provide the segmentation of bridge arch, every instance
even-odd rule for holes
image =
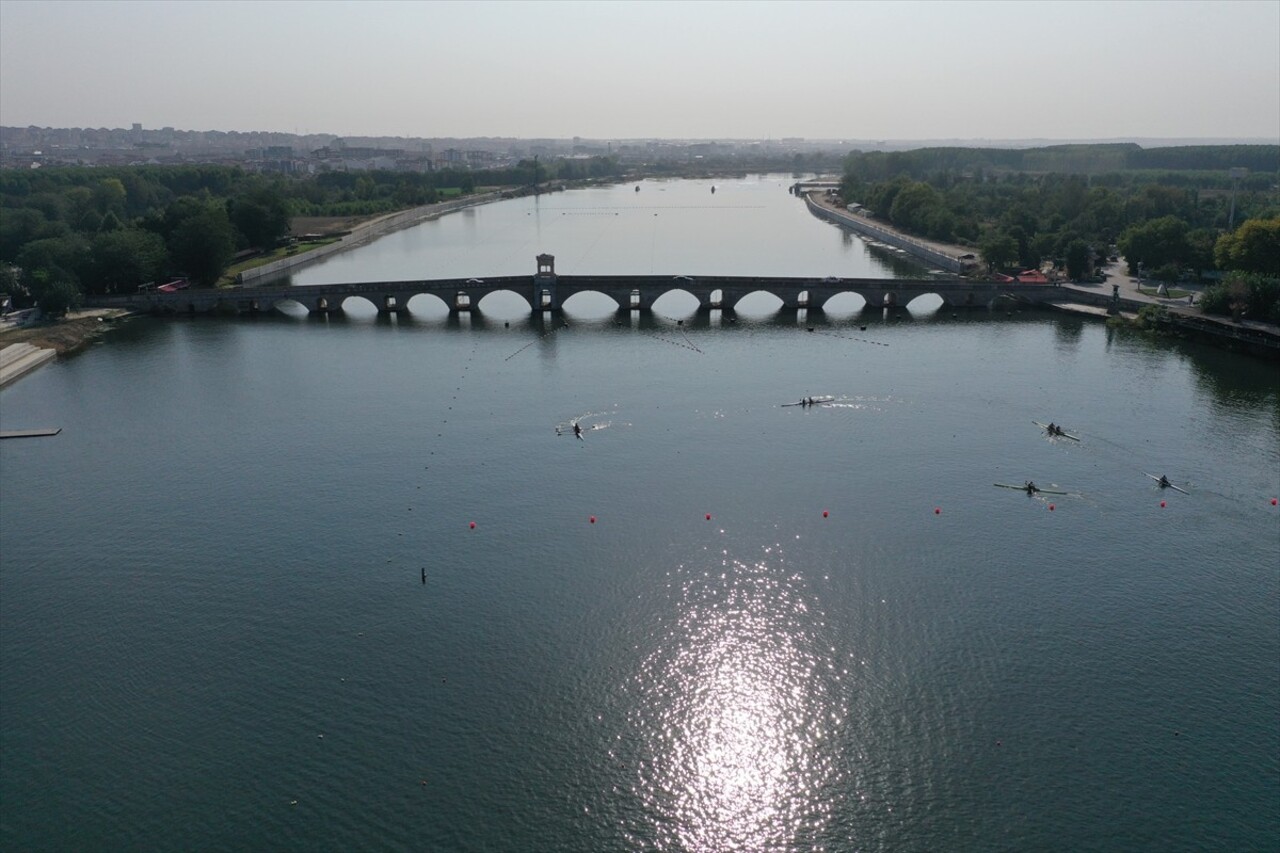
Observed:
[[[948,305],[947,299],[943,295],[936,293],[924,293],[913,296],[904,306],[913,317],[927,317],[936,314]]]
[[[418,292],[405,302],[405,306],[412,314],[430,317],[445,315],[449,314],[449,306],[441,294],[434,292]]]
[[[702,305],[702,301],[693,293],[686,289],[677,287],[665,290],[653,300],[650,306],[654,312],[671,316],[684,317],[695,315]]]
[[[511,319],[527,317],[532,311],[528,293],[506,288],[495,288],[484,293],[472,300],[472,309],[488,316],[500,319]]]
[[[737,313],[752,317],[763,317],[778,313],[786,304],[783,298],[767,288],[760,288],[743,293],[725,306]]]
[[[259,302],[258,312],[267,313],[274,311],[293,317],[302,317],[311,313],[310,307],[302,300],[290,297],[285,297],[271,300],[264,306],[264,302]],[[250,310],[254,310],[251,305]]]
[[[630,309],[633,301],[638,296],[639,291],[631,291],[627,293],[625,303],[618,300],[623,294],[594,289],[583,289],[566,296],[560,305],[562,310],[580,318],[602,318],[610,316],[621,310]]]
[[[862,295],[851,290],[845,290],[830,295],[823,301],[819,301],[818,305],[825,314],[840,316],[855,316],[861,313],[869,304],[867,298]]]
[[[362,293],[333,297],[320,297],[317,303],[328,303],[327,312],[337,312],[350,313],[356,316],[361,316],[378,313],[379,307],[376,298]],[[325,311],[323,306],[318,310]]]

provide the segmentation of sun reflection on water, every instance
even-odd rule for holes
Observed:
[[[847,716],[843,667],[834,665],[821,641],[826,630],[824,618],[801,580],[775,552],[764,561],[750,564],[727,559],[713,571],[681,567],[672,572],[673,623],[654,632],[654,649],[628,687],[636,694],[628,731],[638,751],[634,791],[643,803],[628,834],[642,846],[694,851],[820,849],[839,773],[832,749],[834,728]]]

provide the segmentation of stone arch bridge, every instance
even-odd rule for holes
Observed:
[[[365,298],[381,313],[407,312],[410,299],[425,294],[441,299],[451,312],[478,311],[480,301],[491,293],[515,292],[528,301],[531,312],[558,311],[569,297],[582,292],[598,292],[615,300],[619,311],[648,310],[661,295],[680,290],[697,298],[700,310],[719,309],[729,312],[746,295],[765,291],[781,300],[783,309],[820,310],[831,297],[849,292],[862,296],[868,309],[905,305],[919,295],[936,294],[948,309],[989,309],[998,297],[1009,296],[1023,302],[1051,302],[1056,289],[1045,285],[1018,285],[961,279],[881,279],[725,276],[606,276],[584,275],[558,276],[542,271],[538,275],[478,278],[395,281],[225,289],[190,289],[173,293],[144,293],[92,298],[92,305],[158,313],[256,313],[273,311],[279,303],[297,302],[313,313],[341,312],[347,299]]]

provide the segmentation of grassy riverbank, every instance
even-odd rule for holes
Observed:
[[[335,242],[341,238],[337,236],[325,236],[317,239],[302,241],[286,246],[279,247],[274,250],[254,257],[228,267],[219,279],[217,286],[222,287],[229,286],[235,283],[237,275],[245,271],[288,257],[292,257]]]

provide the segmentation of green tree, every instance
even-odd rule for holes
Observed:
[[[1186,266],[1197,273],[1213,269],[1215,265],[1214,249],[1218,235],[1214,229],[1206,228],[1190,230],[1187,235],[1187,243],[1189,254],[1185,261]]]
[[[908,230],[925,231],[926,218],[940,203],[940,197],[937,191],[927,183],[914,182],[907,185],[897,192],[887,214],[890,221]]]
[[[273,246],[283,237],[289,233],[289,210],[282,197],[269,189],[264,188],[249,194],[231,199],[226,206],[230,221],[245,238],[250,246],[265,248]]]
[[[35,240],[25,245],[16,259],[16,265],[22,269],[23,284],[34,297],[40,287],[46,287],[57,281],[67,281],[78,287],[79,283],[78,271],[84,268],[89,255],[87,243],[78,234],[65,237]]]
[[[992,231],[982,238],[978,246],[981,256],[987,264],[989,271],[997,271],[1003,269],[1018,258],[1018,244],[1014,238],[1002,232]]]
[[[1067,245],[1065,253],[1066,268],[1068,277],[1075,282],[1087,277],[1089,265],[1090,250],[1087,244],[1081,239],[1075,239]]]
[[[83,296],[77,285],[65,278],[50,278],[42,272],[30,288],[31,294],[41,311],[50,316],[61,316],[70,311],[76,310],[83,304]]]
[[[94,187],[92,191],[94,206],[97,212],[103,215],[109,212],[124,216],[127,193],[123,183],[119,178],[111,177],[99,181]]]
[[[1147,268],[1157,268],[1171,263],[1178,264],[1186,263],[1192,253],[1187,240],[1188,227],[1186,222],[1174,216],[1165,216],[1128,228],[1120,238],[1117,243],[1128,263],[1130,274],[1137,274],[1139,262]]]
[[[1273,276],[1280,276],[1280,215],[1272,218],[1247,220],[1233,233],[1221,235],[1214,248],[1214,258],[1219,268],[1257,273]]]
[[[193,211],[174,227],[171,237],[167,241],[167,247],[174,264],[197,284],[203,286],[213,286],[232,258],[235,250],[234,230],[223,206],[209,201]]]
[[[163,240],[154,233],[135,229],[102,232],[91,241],[89,262],[82,277],[82,284],[86,292],[97,294],[133,292],[140,284],[158,279],[164,272],[168,263],[168,256]]]
[[[13,261],[26,244],[39,238],[46,225],[47,221],[43,213],[39,210],[31,208],[20,208],[16,209],[5,209],[0,215],[0,260]]]

